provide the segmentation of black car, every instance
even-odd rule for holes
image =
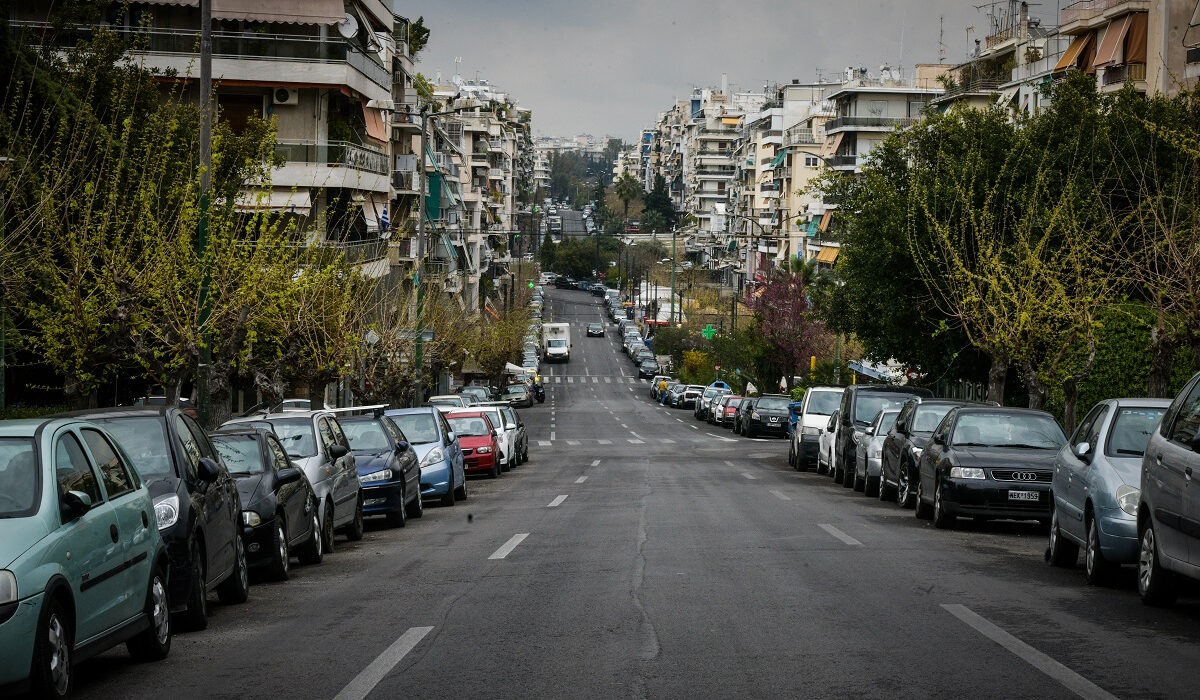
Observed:
[[[338,421],[346,435],[356,462],[358,478],[363,490],[363,516],[384,516],[388,524],[395,527],[404,527],[408,518],[420,518],[423,514],[423,503],[421,497],[419,460],[405,435],[389,416],[378,415],[340,416]]]
[[[641,378],[652,378],[660,373],[660,368],[658,363],[652,356],[642,361],[638,367],[638,376]]]
[[[602,323],[589,323],[586,328],[586,337],[604,337],[604,327]]]
[[[936,528],[951,528],[959,516],[981,519],[1035,519],[1049,524],[1054,461],[1058,451],[1068,440],[1051,414],[1036,410],[987,406],[965,406],[951,409],[935,430],[918,463],[916,515],[920,518],[933,518]]]
[[[301,469],[292,463],[273,431],[265,428],[219,430],[209,436],[236,481],[243,506],[242,538],[246,544],[248,565],[252,568],[262,568],[272,580],[286,580],[289,575],[290,556],[295,551],[303,564],[320,564],[323,552],[317,501],[311,485]]]
[[[633,358],[634,363],[640,365],[647,360],[656,360],[655,355],[653,351],[644,347],[634,353]]]
[[[865,432],[878,412],[886,408],[899,408],[909,399],[915,397],[932,398],[932,393],[929,389],[883,385],[856,385],[845,388],[839,407],[841,426],[836,432],[836,442],[833,449],[833,479],[847,487],[852,487],[857,442],[864,438]]]
[[[749,397],[741,400],[738,404],[734,415],[733,422],[731,427],[734,433],[742,434],[744,423],[749,420],[749,415],[757,401],[757,397]]]
[[[966,405],[966,402],[947,399],[926,399],[915,397],[906,401],[892,428],[883,442],[881,460],[882,461],[879,500],[890,500],[894,497],[901,508],[911,508],[915,498],[916,471],[917,463],[933,432],[944,417],[953,407]]]
[[[119,441],[146,483],[154,502],[156,521],[170,560],[169,597],[171,608],[184,628],[198,630],[207,627],[207,592],[215,587],[223,603],[242,603],[248,598],[249,583],[245,544],[241,536],[242,506],[236,483],[205,432],[179,406],[80,410],[69,415],[98,423]]]
[[[748,406],[744,412],[740,411],[741,417],[740,426],[742,434],[748,437],[754,437],[760,434],[768,434],[786,436],[787,432],[789,411],[788,405],[793,401],[789,396],[784,395],[768,394],[755,398],[752,405]]]

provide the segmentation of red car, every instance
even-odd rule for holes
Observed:
[[[730,425],[734,423],[738,405],[744,397],[738,396],[730,396],[725,402],[723,410],[723,415],[718,418],[718,424],[723,426]]]
[[[464,470],[466,474],[485,473],[491,478],[497,478],[501,471],[498,457],[499,449],[492,423],[486,413],[463,411],[447,415],[446,419],[457,438],[464,456]]]

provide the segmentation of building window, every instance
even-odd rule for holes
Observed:
[[[814,168],[819,166],[819,158],[815,156],[809,155],[804,155],[804,166],[810,168]]]

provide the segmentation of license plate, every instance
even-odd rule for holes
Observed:
[[[1008,494],[1009,500],[1024,501],[1038,501],[1040,496],[1038,491],[1009,491]]]

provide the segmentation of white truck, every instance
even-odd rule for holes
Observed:
[[[543,358],[546,362],[558,361],[569,362],[569,352],[571,345],[569,323],[547,323],[542,325],[542,336]]]

